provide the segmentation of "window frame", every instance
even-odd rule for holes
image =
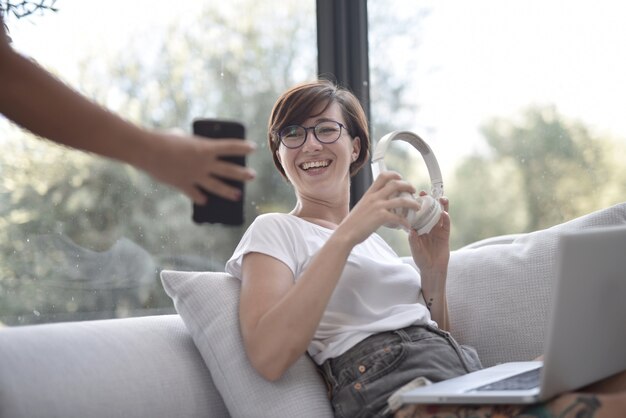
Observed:
[[[316,0],[317,35],[318,49],[318,77],[331,80],[351,90],[359,100],[369,121],[371,119],[369,101],[370,92],[368,40],[367,0]],[[355,205],[372,183],[372,173],[370,164],[365,164],[361,170],[351,180],[350,208]]]

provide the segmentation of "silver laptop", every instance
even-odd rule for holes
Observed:
[[[549,399],[561,393],[580,388],[626,369],[626,226],[589,229],[574,233],[567,233],[560,237],[557,253],[557,276],[554,283],[551,316],[548,320],[544,348],[543,361],[531,361],[504,363],[459,377],[406,391],[401,397],[403,403],[443,403],[450,404],[493,403],[528,404]]]

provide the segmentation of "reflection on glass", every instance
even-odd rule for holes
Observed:
[[[314,1],[241,1],[176,5],[173,10],[170,2],[152,1],[65,2],[56,13],[8,22],[15,48],[32,57],[87,95],[133,121],[149,126],[190,130],[194,117],[217,117],[243,121],[249,138],[259,145],[258,153],[247,160],[259,175],[247,188],[245,199],[247,224],[240,228],[215,225],[195,225],[191,219],[191,201],[130,167],[53,145],[35,138],[1,119],[0,192],[0,322],[11,325],[173,312],[171,300],[164,294],[157,274],[163,269],[196,270],[222,270],[246,226],[258,213],[289,208],[294,202],[288,185],[275,171],[266,147],[266,126],[270,108],[278,94],[294,83],[316,77],[315,8]]]

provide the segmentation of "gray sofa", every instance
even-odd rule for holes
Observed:
[[[0,328],[0,417],[12,418],[29,417],[170,417],[291,416],[256,404],[245,413],[233,407],[233,403],[245,403],[248,398],[244,392],[240,398],[225,395],[214,364],[210,362],[184,315],[157,316]],[[452,253],[449,272],[448,293],[453,334],[463,343],[475,346],[486,366],[507,360],[529,359],[541,354],[544,324],[550,299],[551,279],[554,275],[554,254],[560,234],[569,230],[626,223],[626,204],[621,204],[542,231],[485,240]],[[236,279],[226,277],[224,273],[205,273],[232,284]],[[236,304],[226,299],[224,308],[236,312]],[[317,416],[331,415],[326,404]],[[265,399],[269,405],[279,402],[279,397]],[[180,314],[180,301],[173,297]],[[223,338],[205,334],[204,338]],[[257,388],[266,385],[260,379]],[[291,375],[292,383],[299,375]]]

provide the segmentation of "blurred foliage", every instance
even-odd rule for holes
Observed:
[[[497,235],[532,231],[552,226],[623,201],[626,188],[626,172],[623,163],[626,153],[626,147],[623,142],[593,133],[579,121],[567,119],[551,106],[533,106],[522,112],[518,120],[491,119],[484,124],[482,132],[489,147],[488,155],[473,155],[464,160],[457,169],[449,193],[451,204],[450,212],[453,220],[453,247],[457,248],[477,240]]]
[[[446,194],[450,200],[450,213],[452,221],[451,248],[456,249],[481,239],[501,235],[534,231],[552,226],[624,201],[626,186],[626,145],[623,140],[592,133],[583,123],[561,116],[553,106],[532,106],[521,111],[518,117],[510,119],[494,118],[485,122],[482,132],[489,151],[466,156],[457,167],[452,178],[446,180]],[[419,190],[429,190],[429,180],[427,170],[418,152],[402,143],[391,147],[385,158],[387,167],[399,172]],[[382,228],[378,231],[400,255],[410,255],[406,232]]]
[[[247,226],[196,225],[191,220],[192,204],[187,198],[128,166],[64,148],[34,137],[13,127],[3,126],[5,142],[0,171],[0,320],[12,324],[133,315],[161,310],[173,312],[171,300],[163,293],[158,276],[160,269],[199,270],[221,270]],[[265,142],[266,121],[275,98],[295,82],[315,78],[315,45],[310,42],[315,36],[314,3],[282,2],[279,9],[265,2],[238,1],[218,5],[208,5],[196,22],[174,22],[162,37],[130,39],[128,47],[117,56],[107,56],[95,51],[81,63],[82,78],[78,89],[128,119],[141,124],[164,129],[174,127],[190,130],[192,119],[200,117],[230,118],[242,121],[247,126],[247,136],[258,143],[259,151],[247,161],[258,173],[257,179],[246,187],[245,215],[248,223],[260,212],[291,209],[294,200],[291,188],[274,169]],[[110,269],[111,259],[118,260],[114,271]],[[153,51],[143,50],[147,44]]]
[[[419,97],[411,87],[415,80],[410,78],[415,77],[422,65],[416,52],[421,44],[421,28],[430,14],[430,9],[424,5],[415,4],[410,1],[393,1],[397,7],[390,7],[390,2],[368,1],[368,29],[370,34],[368,38],[369,56],[376,59],[370,59],[370,93],[372,142],[376,141],[389,132],[414,125],[416,114],[419,110]],[[398,54],[400,50],[408,53]]]

